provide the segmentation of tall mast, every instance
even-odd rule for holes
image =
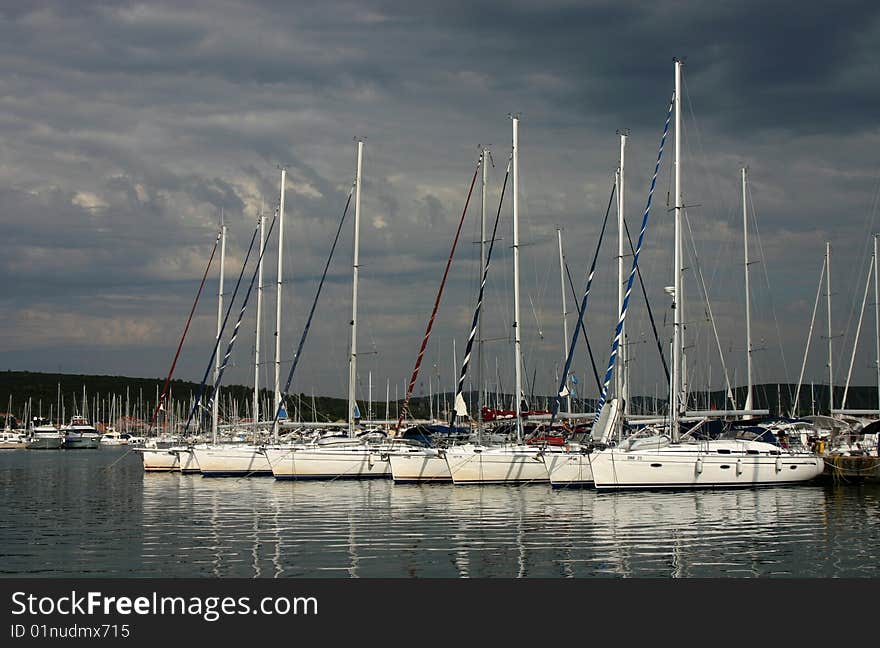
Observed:
[[[833,393],[833,375],[832,352],[832,322],[831,299],[831,282],[830,259],[831,253],[830,242],[826,242],[826,293],[827,315],[828,360],[829,378],[829,416],[833,415],[833,406],[834,402]]]
[[[880,289],[878,289],[878,258],[877,253],[878,247],[877,243],[878,235],[873,233],[874,280],[875,330],[876,352],[877,388],[878,396],[878,411],[880,411]]]
[[[521,413],[522,382],[520,321],[519,253],[518,193],[518,116],[512,116],[513,180],[513,249],[514,271],[514,317],[513,322],[515,346],[515,392],[514,396],[515,402],[517,443],[521,443],[523,436]]]
[[[747,390],[744,408],[746,410],[751,410],[753,406],[752,361],[751,322],[750,318],[749,263],[747,203],[747,170],[744,166],[741,171],[742,175],[743,226],[744,258],[745,300],[747,355]]]
[[[486,264],[486,211],[487,201],[486,197],[488,178],[488,159],[490,154],[489,149],[484,147],[482,153],[481,213],[480,218],[480,277],[484,276]],[[482,327],[482,317],[478,320],[477,340],[477,362],[476,373],[477,399],[476,416],[478,435],[482,427],[483,383],[482,372],[483,368],[482,349],[483,344]],[[878,373],[878,381],[880,381],[880,373]],[[877,391],[880,393],[880,386]],[[877,365],[880,366],[880,360]]]
[[[218,305],[217,328],[216,338],[219,344],[221,334],[224,285],[225,259],[225,254],[227,231],[227,227],[223,219],[223,212],[221,208],[221,248],[219,285],[218,292]],[[213,396],[212,419],[212,440],[215,445],[218,441],[218,434],[219,402],[218,393]],[[220,366],[220,355],[215,353],[214,383],[217,384]]]
[[[359,257],[359,240],[363,147],[363,140],[357,140],[357,166],[355,186],[355,208],[353,262],[352,301],[352,308],[349,374],[348,407],[348,437],[354,437],[354,424],[356,404],[355,394],[357,362],[357,300]]]
[[[624,267],[625,207],[625,150],[628,130],[617,131],[620,137],[620,157],[617,177],[618,231],[618,314],[622,313],[624,297],[624,285],[627,280]],[[627,374],[627,350],[625,332],[625,320],[622,320],[619,348],[617,357],[618,367],[615,394],[620,400],[621,410],[624,415],[628,414],[629,400]],[[619,422],[623,423],[623,416]]]
[[[562,242],[561,228],[557,228],[561,288],[562,306],[563,342],[563,357],[568,359],[569,349],[569,337],[567,323],[567,316],[565,276],[564,266],[565,266]],[[566,404],[567,412],[572,412],[570,391],[566,390]],[[567,385],[567,375],[565,378]]]
[[[265,216],[260,216],[260,252],[258,270],[258,289],[256,313],[255,342],[254,367],[254,381],[253,410],[252,417],[255,423],[254,432],[256,436],[256,425],[259,421],[259,381],[260,359],[260,339],[262,316],[263,280],[263,257],[265,245]]]
[[[286,184],[286,167],[282,167],[279,205],[278,212],[278,255],[277,262],[276,295],[275,349],[274,366],[275,415],[273,419],[273,436],[276,444],[279,440],[279,414],[281,403],[280,378],[281,336],[282,298],[283,266],[283,243],[285,190]]]
[[[680,409],[681,366],[682,326],[681,313],[683,301],[681,291],[681,267],[682,263],[681,246],[681,213],[682,207],[681,182],[681,87],[681,60],[675,58],[675,106],[674,172],[675,184],[674,233],[674,284],[673,305],[674,311],[672,387],[670,395],[670,423],[672,440],[677,442],[679,435],[678,425]]]

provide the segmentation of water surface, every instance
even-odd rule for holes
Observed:
[[[123,448],[97,450],[49,451],[6,450],[0,453],[0,576],[89,577],[661,577],[880,577],[880,488],[876,486],[807,485],[740,490],[608,493],[569,489],[554,490],[545,485],[511,486],[395,485],[389,480],[293,482],[262,478],[204,478],[198,475],[144,474],[139,457]]]

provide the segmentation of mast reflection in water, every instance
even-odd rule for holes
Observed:
[[[807,485],[743,490],[599,493],[592,490],[551,489],[545,485],[515,486],[394,485],[390,480],[283,482],[268,478],[218,480],[179,474],[143,474],[139,459],[120,450],[103,449],[68,454],[11,451],[0,455],[0,479],[5,497],[0,534],[0,571],[1,575],[143,577],[472,577],[880,577],[880,487]]]

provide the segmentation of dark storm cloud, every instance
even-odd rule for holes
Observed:
[[[227,2],[9,2],[0,8],[0,167],[0,266],[5,281],[3,326],[17,331],[0,350],[10,367],[56,369],[59,356],[68,370],[95,365],[94,349],[109,349],[105,371],[160,376],[167,361],[156,352],[180,326],[207,260],[222,210],[230,230],[227,286],[238,274],[259,212],[270,217],[278,201],[280,163],[288,167],[284,340],[297,340],[354,175],[354,135],[367,137],[361,235],[362,345],[378,352],[361,360],[376,375],[395,379],[409,372],[458,220],[479,143],[491,142],[497,165],[490,174],[489,211],[493,216],[511,138],[506,113],[521,111],[521,201],[524,297],[522,319],[532,367],[541,367],[548,385],[560,351],[555,226],[565,226],[567,255],[578,283],[591,256],[617,158],[616,128],[630,127],[628,210],[631,230],[637,228],[672,82],[672,56],[685,56],[685,192],[693,225],[723,338],[735,357],[742,311],[738,167],[748,163],[766,262],[790,365],[801,355],[825,239],[849,262],[834,265],[840,305],[838,353],[848,352],[866,257],[867,234],[875,225],[879,8],[875,3],[637,2]],[[318,391],[342,392],[351,298],[351,217],[349,213],[304,363]],[[449,370],[452,337],[464,340],[474,296],[474,199],[435,331],[438,361]],[[664,211],[671,147],[666,156],[644,260],[652,300],[665,305],[662,289],[669,281],[669,215]],[[510,334],[510,197],[508,193],[486,317],[490,337]],[[601,266],[590,315],[598,356],[606,355],[616,291],[609,264]],[[199,378],[215,312],[206,297],[191,358],[182,370]],[[776,339],[773,305],[755,289],[756,329],[767,341]],[[777,361],[765,355],[764,379],[785,379]],[[247,381],[247,338],[243,336],[238,380]],[[274,283],[274,242],[266,256],[266,286]],[[633,332],[643,328],[644,312],[632,311]],[[650,387],[657,378],[646,371],[639,380]],[[816,376],[823,361],[813,351]],[[54,330],[53,317],[68,323]]]

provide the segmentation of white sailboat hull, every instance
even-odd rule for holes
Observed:
[[[178,454],[170,449],[143,449],[138,451],[142,458],[144,471],[147,472],[171,472],[180,470]]]
[[[489,447],[466,444],[445,449],[446,460],[452,480],[456,484],[493,484],[549,483],[549,478],[547,468],[542,458],[543,452],[538,446],[517,445]]]
[[[446,459],[437,448],[424,448],[422,449],[404,450],[390,452],[388,456],[391,468],[392,478],[395,483],[435,482],[452,482],[452,477]]]
[[[761,442],[723,441],[712,441],[699,443],[671,444],[663,448],[628,450],[615,448],[593,453],[590,458],[595,488],[600,489],[722,488],[803,483],[823,473],[824,461],[817,456],[807,452],[788,453],[771,444]]]
[[[190,447],[184,447],[182,448],[172,448],[178,453],[178,464],[180,472],[186,474],[192,474],[199,473],[200,469],[198,461],[194,453],[194,448]]]
[[[544,459],[552,487],[592,487],[594,481],[590,455],[586,453],[575,450],[545,454]]]
[[[203,476],[249,476],[272,475],[272,468],[264,451],[258,446],[248,445],[224,446],[220,445],[193,449],[194,459]]]
[[[366,446],[335,448],[313,448],[267,449],[266,452],[273,475],[280,480],[386,478],[391,476],[391,469],[386,452]]]

